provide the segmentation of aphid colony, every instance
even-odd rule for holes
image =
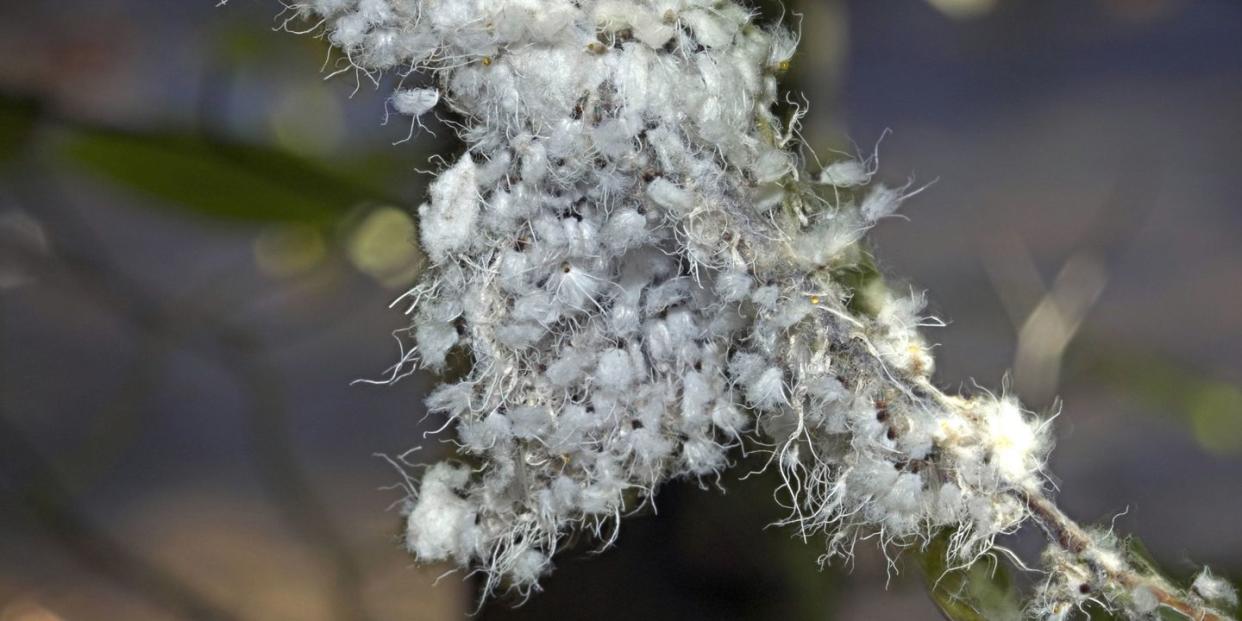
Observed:
[[[406,362],[441,371],[452,351],[468,353],[471,368],[462,379],[440,384],[425,402],[431,412],[452,421],[463,462],[430,466],[408,501],[408,547],[423,562],[448,560],[486,573],[489,585],[528,591],[547,570],[562,538],[574,528],[600,533],[674,477],[716,478],[745,447],[766,452],[784,477],[791,524],[827,534],[830,552],[847,552],[858,535],[879,534],[885,543],[908,543],[942,525],[959,526],[952,552],[962,561],[984,553],[995,535],[1017,527],[1026,510],[1007,490],[1038,483],[1047,441],[1012,398],[944,396],[928,383],[933,361],[920,333],[922,297],[898,295],[874,281],[865,287],[846,277],[867,259],[858,243],[868,228],[898,208],[903,192],[871,183],[872,161],[843,160],[808,171],[808,156],[796,149],[798,109],[778,118],[777,74],[788,67],[797,40],[779,25],[761,26],[735,2],[695,0],[316,0],[295,5],[301,14],[322,19],[332,40],[359,70],[422,69],[434,72],[437,88],[399,91],[392,100],[398,111],[419,116],[440,105],[455,113],[467,151],[441,171],[419,211],[422,244],[433,265],[409,296],[416,350]]]

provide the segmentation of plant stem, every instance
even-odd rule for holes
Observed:
[[[1233,621],[1231,617],[1190,598],[1159,577],[1140,573],[1128,562],[1112,551],[1103,548],[1078,524],[1071,519],[1050,499],[1039,489],[1025,489],[1011,492],[1024,502],[1036,522],[1048,537],[1049,541],[1072,555],[1110,583],[1124,587],[1127,592],[1142,587],[1151,592],[1162,605],[1196,621]],[[1090,585],[1095,589],[1101,585]]]

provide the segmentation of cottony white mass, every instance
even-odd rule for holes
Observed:
[[[811,172],[796,144],[798,111],[787,120],[776,116],[777,75],[788,66],[797,39],[779,24],[762,25],[741,5],[718,1],[325,0],[296,6],[326,22],[330,38],[361,71],[414,68],[433,72],[436,89],[401,90],[393,98],[395,109],[418,117],[439,104],[460,117],[467,150],[439,174],[419,211],[422,245],[433,264],[416,291],[413,330],[422,366],[440,370],[453,347],[470,353],[472,369],[463,379],[437,387],[426,405],[454,422],[460,450],[483,465],[474,471],[444,464],[431,467],[409,505],[408,546],[424,562],[449,560],[489,573],[491,586],[531,589],[548,569],[561,539],[572,529],[599,529],[676,476],[710,477],[727,467],[742,441],[771,450],[784,475],[794,523],[809,532],[828,532],[833,552],[847,551],[857,535],[880,531],[885,542],[911,543],[942,525],[964,529],[955,551],[964,561],[987,550],[993,536],[1014,529],[1025,515],[1019,502],[997,490],[1039,478],[1046,443],[1037,424],[1009,398],[958,402],[941,396],[929,385],[930,357],[918,329],[921,297],[870,295],[880,307],[859,311],[863,291],[843,277],[867,260],[858,242],[867,228],[897,210],[904,193],[882,186],[869,187],[868,163],[845,159]]]

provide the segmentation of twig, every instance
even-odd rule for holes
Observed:
[[[1112,551],[1103,548],[1079,525],[1070,518],[1050,499],[1039,489],[1013,490],[1014,495],[1022,500],[1051,543],[1069,553],[1092,569],[1095,574],[1129,590],[1143,588],[1152,593],[1160,604],[1196,621],[1232,621],[1232,617],[1186,597],[1158,576],[1145,575],[1136,570],[1129,562]],[[1090,585],[1094,588],[1101,585]]]

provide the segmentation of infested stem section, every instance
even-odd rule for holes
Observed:
[[[1050,542],[1090,569],[1091,581],[1080,584],[1080,591],[1105,593],[1120,591],[1119,596],[1142,600],[1144,593],[1150,594],[1157,607],[1165,607],[1195,621],[1232,621],[1233,617],[1211,607],[1198,596],[1178,589],[1159,576],[1139,570],[1120,553],[1099,540],[1070,518],[1040,489],[1013,489],[1013,494],[1022,500],[1031,513],[1032,519],[1045,534]]]

